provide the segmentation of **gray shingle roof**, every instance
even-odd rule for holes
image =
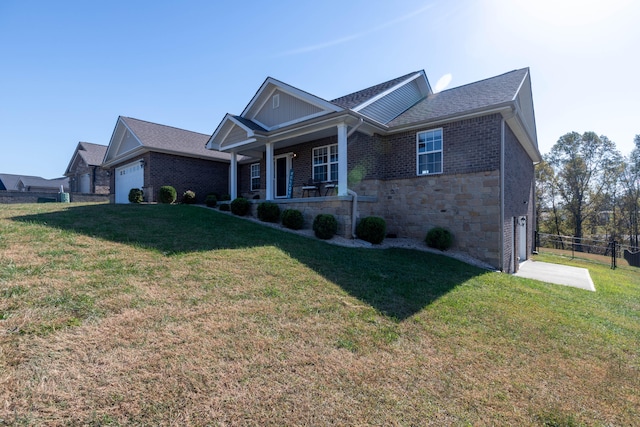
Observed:
[[[414,123],[430,121],[498,106],[512,101],[529,70],[524,68],[483,80],[437,93],[431,94],[388,123],[389,127],[405,126]]]
[[[121,120],[129,127],[138,138],[144,147],[153,150],[168,151],[189,156],[208,158],[214,160],[219,160],[230,161],[230,154],[206,149],[205,146],[209,139],[210,135],[203,134],[173,127],[149,122],[137,119],[120,116]]]
[[[87,165],[92,166],[98,166],[102,164],[107,148],[107,146],[86,142],[79,142],[79,148],[78,153]]]
[[[17,189],[17,184],[22,175],[8,174],[0,174],[0,190],[8,190],[8,191]]]
[[[413,72],[370,87],[332,100],[331,102],[345,109],[352,109],[383,92],[405,80],[409,77],[419,72]]]

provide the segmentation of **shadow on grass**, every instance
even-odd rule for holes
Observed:
[[[350,294],[384,314],[401,320],[406,319],[457,286],[476,276],[487,272],[448,257],[424,252],[402,249],[359,249],[334,246],[321,241],[285,232],[231,216],[193,206],[177,205],[99,205],[70,206],[66,210],[14,217],[14,221],[43,225],[120,243],[129,244],[158,251],[167,257],[185,253],[229,249],[239,249],[263,246],[274,246],[296,259],[327,279],[337,284]]]

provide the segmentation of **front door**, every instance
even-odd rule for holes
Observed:
[[[275,198],[282,198],[287,197],[289,171],[291,167],[290,158],[288,155],[282,155],[274,158],[274,178]]]

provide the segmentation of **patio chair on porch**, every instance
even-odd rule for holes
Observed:
[[[320,183],[311,179],[302,187],[302,197],[305,197],[305,192],[309,197],[311,194],[312,191],[314,195],[315,196],[319,196],[321,195],[320,190]]]
[[[325,182],[324,189],[325,187],[325,192],[324,196],[326,196],[330,193],[334,196],[337,191],[337,183],[334,181],[330,181],[326,183]]]

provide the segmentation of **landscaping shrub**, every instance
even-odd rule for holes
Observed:
[[[425,241],[428,246],[434,248],[444,251],[451,247],[453,241],[453,237],[450,231],[444,228],[440,227],[433,227],[427,234]]]
[[[141,189],[137,188],[133,188],[129,191],[128,198],[129,202],[132,203],[141,203],[143,200],[143,192]]]
[[[231,202],[230,207],[231,212],[235,215],[240,216],[245,216],[249,212],[250,208],[250,203],[247,199],[242,197],[238,197]]]
[[[336,234],[338,225],[336,218],[330,214],[320,214],[315,217],[313,224],[313,230],[315,234],[318,238],[326,240],[331,238]]]
[[[205,199],[205,203],[207,207],[215,207],[217,204],[217,197],[213,194],[208,194]]]
[[[195,192],[191,191],[192,190],[187,190],[183,195],[183,203],[188,204],[195,204],[196,200],[196,196]]]
[[[294,230],[298,230],[302,228],[304,224],[304,219],[302,214],[299,210],[295,209],[285,209],[282,214],[282,224],[286,227]]]
[[[356,228],[356,234],[361,239],[374,244],[380,244],[384,240],[386,233],[386,222],[382,217],[370,216],[361,219]]]
[[[219,200],[224,201],[229,201],[231,200],[231,196],[228,194],[224,194],[226,195],[222,195]]]
[[[262,221],[267,222],[278,223],[280,216],[280,209],[277,203],[266,201],[259,204],[257,208],[257,212],[258,218]]]
[[[160,203],[170,204],[175,202],[177,197],[177,193],[174,187],[170,186],[162,186],[159,191],[159,199]]]
[[[230,204],[226,203],[224,203],[220,205],[219,208],[220,211],[230,211]]]

